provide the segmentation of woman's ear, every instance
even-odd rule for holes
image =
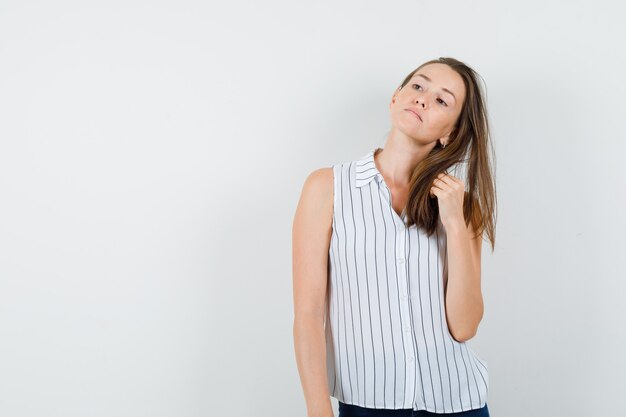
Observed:
[[[392,96],[391,102],[390,104],[390,108],[392,104],[394,104],[397,97],[398,92],[400,91],[402,87],[400,87],[402,86],[398,87]]]
[[[391,100],[390,107],[394,104],[396,99],[397,93],[398,92],[394,93]]]

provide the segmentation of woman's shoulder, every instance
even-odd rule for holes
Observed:
[[[332,167],[316,169],[309,173],[304,182],[301,193],[294,220],[294,226],[305,229],[305,235],[310,237],[317,230],[321,230],[325,233],[329,231],[331,227],[333,214],[333,171]]]
[[[303,188],[307,193],[312,195],[317,198],[321,198],[327,195],[332,195],[333,187],[333,167],[322,167],[314,170],[309,173],[305,180]]]

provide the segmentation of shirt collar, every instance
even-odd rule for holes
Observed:
[[[377,148],[371,150],[366,154],[356,161],[355,173],[356,183],[356,187],[361,187],[367,184],[371,181],[376,178],[378,182],[382,181],[383,177],[382,176],[376,167],[374,160],[374,154]]]

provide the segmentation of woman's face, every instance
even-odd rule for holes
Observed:
[[[461,112],[465,96],[465,87],[461,76],[446,64],[434,63],[425,66],[415,72],[409,82],[403,87],[394,93],[390,105],[390,113],[393,126],[408,136],[426,144],[431,143],[441,138],[446,138],[443,142],[447,144],[447,135],[452,131]]]

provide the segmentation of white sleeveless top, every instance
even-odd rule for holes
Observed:
[[[423,230],[414,226],[406,227],[406,212],[399,216],[392,208],[390,191],[374,162],[374,148],[358,160],[333,165],[334,179],[334,206],[329,258],[328,300],[325,325],[328,381],[331,396],[342,402],[368,408],[425,410],[435,413],[454,413],[483,407],[487,401],[489,380],[487,363],[464,342],[458,342],[450,335],[445,316],[444,291],[446,244],[445,230],[439,219],[437,232],[429,238]]]

